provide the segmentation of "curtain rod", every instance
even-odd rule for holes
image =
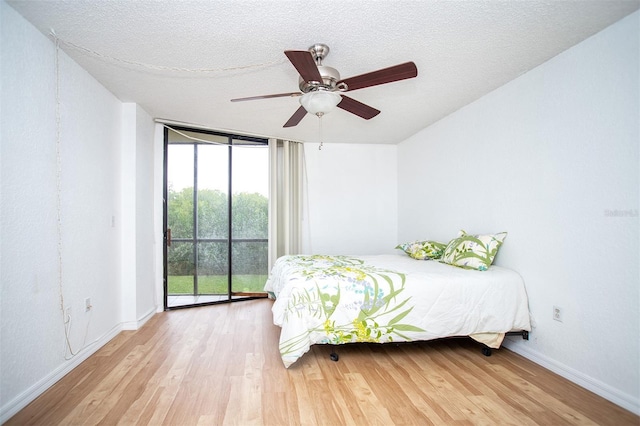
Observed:
[[[280,137],[272,136],[261,135],[252,133],[242,132],[235,130],[226,129],[220,128],[213,128],[203,125],[172,120],[160,118],[154,118],[155,123],[170,125],[188,127],[201,130],[206,130],[216,132],[220,132],[236,134],[241,136],[245,136],[261,138],[272,139],[284,139]],[[303,142],[290,139],[286,138],[288,140],[294,142],[305,143]]]

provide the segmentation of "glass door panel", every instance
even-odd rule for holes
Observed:
[[[245,141],[233,140],[232,175],[233,190],[232,207],[232,273],[231,280],[233,294],[250,294],[262,292],[267,278],[268,268],[268,193],[269,189],[268,148],[264,145],[255,145]]]
[[[168,213],[167,218],[170,240],[167,250],[166,260],[167,266],[167,293],[172,296],[172,300],[178,300],[175,296],[191,296],[195,294],[195,288],[197,284],[195,280],[195,256],[193,240],[194,220],[194,195],[193,191],[194,173],[193,161],[194,155],[194,145],[180,145],[168,145],[168,156],[171,160],[170,165],[167,169],[168,195],[167,200]]]

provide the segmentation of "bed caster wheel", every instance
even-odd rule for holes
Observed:
[[[333,352],[330,355],[330,359],[335,362],[337,362],[339,359],[339,357],[337,353]]]
[[[483,355],[488,357],[492,355],[492,352],[491,348],[487,347],[483,348],[482,349],[482,353]]]

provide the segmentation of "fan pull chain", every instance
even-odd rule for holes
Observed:
[[[321,112],[319,112],[315,115],[317,115],[319,119],[319,140],[320,138],[319,150],[322,150],[323,142],[323,131],[322,118],[324,114]]]

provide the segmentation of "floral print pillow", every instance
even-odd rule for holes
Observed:
[[[468,234],[462,229],[456,238],[450,241],[446,248],[440,262],[468,269],[475,269],[481,271],[486,271],[492,263],[499,249],[507,235],[507,231],[495,234],[477,235]]]
[[[442,243],[426,240],[428,241],[417,241],[401,244],[395,247],[397,249],[401,249],[408,255],[413,258],[419,260],[438,259],[442,256],[447,245]]]

